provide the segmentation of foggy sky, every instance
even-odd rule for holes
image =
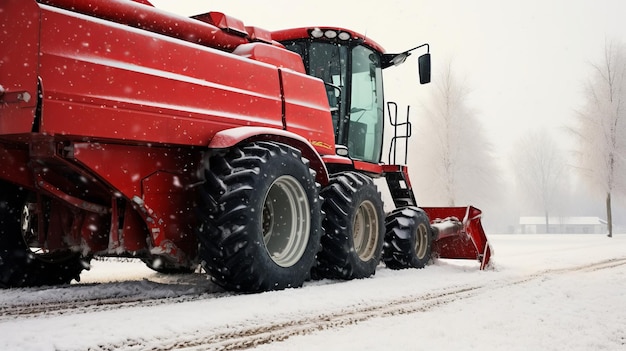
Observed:
[[[512,145],[523,135],[537,129],[546,129],[564,149],[572,149],[562,127],[571,123],[584,101],[584,85],[591,71],[590,64],[602,61],[605,43],[609,41],[620,41],[626,43],[626,22],[622,19],[626,11],[626,1],[620,0],[513,0],[502,1],[496,0],[451,0],[435,1],[391,0],[384,2],[370,0],[350,1],[332,1],[324,0],[300,2],[285,0],[256,1],[246,0],[210,1],[188,0],[153,0],[154,4],[161,8],[187,15],[213,11],[223,12],[240,19],[246,24],[273,30],[312,25],[346,27],[365,34],[380,44],[389,52],[399,52],[426,42],[430,44],[433,63],[433,77],[437,76],[442,66],[451,61],[455,72],[471,91],[468,102],[477,112],[478,119],[485,127],[489,141],[493,143],[496,157],[504,162],[510,156]],[[416,63],[410,60],[402,66],[386,70],[385,84],[386,98],[404,105],[420,106],[430,87],[417,84]]]
[[[261,1],[239,0],[216,1],[182,0],[160,0],[153,2],[163,8],[185,14],[213,11],[221,11],[243,20],[246,25],[252,25],[274,30],[284,28],[311,25],[334,25],[349,28],[368,35],[389,51],[400,51],[424,42],[430,43],[433,57],[433,76],[437,73],[439,63],[451,60],[472,91],[472,101],[499,146],[509,147],[508,141],[529,126],[558,127],[572,118],[572,111],[579,107],[583,92],[582,85],[590,70],[589,63],[600,61],[606,39],[626,41],[626,22],[622,19],[626,11],[626,2],[619,0],[554,0],[548,1],[530,0],[483,0],[477,1],[455,0],[431,1],[391,0],[382,5],[381,1],[329,1],[325,0],[302,2],[283,0]],[[401,103],[418,104],[419,88],[412,79],[414,66],[409,62],[386,81],[388,97]],[[416,89],[415,94],[407,93],[406,86],[414,84]]]

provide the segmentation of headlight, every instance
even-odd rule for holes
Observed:
[[[324,36],[329,39],[333,39],[337,37],[337,32],[333,30],[327,30],[324,32]]]
[[[316,38],[321,38],[324,34],[322,30],[318,28],[316,28],[312,30],[310,34],[311,34],[312,37],[318,39]]]
[[[337,39],[344,41],[348,41],[352,39],[352,35],[348,32],[331,29],[325,29],[315,28],[310,30],[310,34],[311,38],[316,39],[324,38],[332,40]]]
[[[338,38],[341,40],[348,40],[352,37],[351,36],[348,32],[341,32],[338,34]]]

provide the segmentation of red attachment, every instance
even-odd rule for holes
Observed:
[[[436,236],[432,246],[432,251],[434,256],[442,258],[461,259],[476,259],[481,263],[480,270],[484,269],[490,261],[492,250],[484,231],[480,220],[482,213],[479,209],[471,206],[466,207],[450,207],[422,208],[428,215],[431,221],[431,225],[436,232]]]
[[[211,12],[199,15],[192,17],[192,18],[208,23],[217,27],[221,29],[242,37],[246,37],[248,34],[245,27],[244,22],[238,19],[219,12]]]
[[[132,0],[132,1],[146,5],[154,7],[154,6],[150,1],[146,0]]]
[[[267,43],[273,43],[272,39],[272,35],[270,31],[254,26],[246,26],[245,28],[251,41],[259,41]],[[280,46],[282,47],[282,43]]]
[[[167,12],[151,6],[146,6],[144,1],[108,0],[93,0],[89,1],[75,0],[40,0],[40,3],[60,8],[98,18],[138,28],[190,42],[227,51],[231,51],[238,46],[249,42],[245,28],[242,22],[231,17],[217,15],[216,20],[224,26],[223,30],[212,24],[213,20],[202,15],[189,18]],[[99,35],[98,39],[106,42],[103,38]],[[112,32],[109,38],[116,37]]]
[[[248,44],[243,44],[233,51],[234,54],[251,59],[256,61],[263,62],[283,68],[287,68],[300,73],[305,74],[305,68],[301,57],[296,53],[273,46],[262,43],[252,43]]]

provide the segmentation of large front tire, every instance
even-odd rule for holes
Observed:
[[[303,158],[300,151],[287,145],[270,142],[257,142],[241,147],[236,147],[223,157],[217,156],[210,158],[205,173],[206,182],[201,190],[204,206],[201,210],[201,224],[199,229],[200,255],[203,265],[214,281],[228,290],[254,292],[299,287],[308,278],[320,245],[321,227],[321,202],[319,196],[319,186],[315,181],[315,172],[309,168],[309,161]]]
[[[384,227],[383,205],[381,196],[371,178],[356,172],[346,172],[331,178],[329,185],[321,192],[324,199],[323,209],[326,215],[324,222],[325,234],[322,238],[322,251],[318,256],[318,261],[314,271],[316,278],[353,279],[365,278],[374,275],[376,268],[380,261],[383,243]]]
[[[385,243],[383,251],[383,260],[387,267],[391,269],[422,268],[430,262],[431,254],[432,232],[427,214],[422,209],[415,207],[406,207],[397,209],[389,214],[386,219],[386,228]]]
[[[89,259],[76,252],[67,249],[50,252],[40,247],[44,245],[35,244],[39,229],[37,223],[41,223],[38,216],[47,217],[46,213],[40,213],[33,210],[37,206],[31,201],[35,195],[13,184],[0,182],[0,245],[0,287],[4,288],[67,284],[74,279],[79,281],[79,275],[88,265]],[[48,212],[50,206],[46,206]]]

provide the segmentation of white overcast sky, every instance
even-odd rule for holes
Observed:
[[[245,24],[272,30],[310,25],[346,27],[365,34],[390,51],[400,51],[427,42],[431,45],[434,78],[445,63],[452,62],[453,70],[471,91],[470,103],[476,110],[496,148],[504,154],[513,141],[523,133],[534,128],[558,129],[572,119],[583,98],[583,85],[590,71],[590,63],[601,61],[606,40],[626,42],[626,0],[446,0],[430,1],[400,0],[303,1],[283,0],[249,1],[239,0],[210,1],[194,0],[154,0],[153,4],[165,9],[187,15],[211,11],[223,12],[243,20]],[[418,105],[429,86],[420,87],[415,80],[416,62],[407,61],[404,66],[390,69],[385,85],[388,99],[403,104]]]

